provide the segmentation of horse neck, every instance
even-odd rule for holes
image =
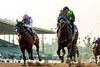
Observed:
[[[67,28],[68,30],[67,25],[68,27],[67,22],[64,26],[64,27],[61,28],[61,33],[62,35],[66,35],[68,31]]]
[[[60,41],[65,40],[67,39],[66,34],[67,36],[67,27],[65,25],[63,28],[62,26],[59,30],[58,34],[58,38]]]
[[[25,39],[24,40],[28,38],[28,34],[27,31],[24,31],[20,33],[21,35],[21,39]]]

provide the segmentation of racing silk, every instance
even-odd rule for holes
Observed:
[[[75,17],[73,11],[69,10],[68,10],[67,14],[67,18],[70,22],[74,22],[75,21]]]
[[[24,24],[26,27],[31,28],[32,28],[32,25],[33,21],[31,17],[29,17],[29,21]]]
[[[100,37],[99,39],[98,37],[96,41],[100,41]]]

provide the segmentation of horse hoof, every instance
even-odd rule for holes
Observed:
[[[42,61],[40,58],[39,61]]]
[[[34,60],[34,58],[30,56],[29,58],[30,60]]]
[[[34,58],[29,58],[32,60],[34,60]]]
[[[76,62],[76,60],[73,61]]]
[[[33,58],[32,60],[34,60]]]
[[[61,62],[62,63],[65,61],[62,59]]]
[[[65,63],[69,63],[69,59],[68,61],[67,59]]]
[[[64,61],[64,57],[62,55],[61,57],[61,63],[65,62]]]

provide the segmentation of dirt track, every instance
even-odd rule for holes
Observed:
[[[22,64],[20,63],[0,63],[0,67],[64,67],[68,67],[68,64],[62,63],[51,63],[43,64],[39,65],[41,64],[37,65],[31,64],[31,66],[29,66],[29,64],[26,65],[28,66],[22,66]],[[98,66],[94,63],[84,63],[86,64],[81,64],[81,66],[79,66],[79,67],[83,66],[81,67],[100,67],[100,66]],[[73,65],[72,63],[70,67],[77,67],[77,65],[78,65],[80,64],[75,64],[75,62]]]

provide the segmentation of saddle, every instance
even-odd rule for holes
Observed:
[[[33,38],[34,42],[35,42],[37,38],[34,31],[33,32],[33,29],[31,33],[28,29],[26,30]]]

